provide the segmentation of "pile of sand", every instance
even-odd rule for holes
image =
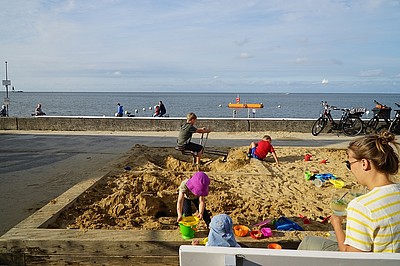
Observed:
[[[346,150],[319,148],[311,148],[275,147],[281,166],[276,166],[271,156],[264,161],[246,158],[247,147],[230,148],[226,162],[222,157],[205,155],[200,170],[206,172],[211,179],[210,192],[206,199],[206,208],[214,215],[221,213],[229,214],[235,223],[250,226],[267,219],[274,219],[284,216],[297,222],[307,231],[326,231],[331,230],[329,223],[321,223],[319,219],[331,214],[329,202],[333,194],[352,190],[363,191],[343,162],[347,159]],[[190,178],[197,169],[192,163],[192,158],[188,155],[184,155],[172,148],[154,148],[136,145],[127,156],[125,163],[116,166],[115,174],[111,174],[80,196],[75,205],[61,214],[56,223],[59,228],[93,229],[122,229],[139,230],[144,229],[153,230],[176,229],[176,203],[179,185],[185,178]],[[327,181],[323,187],[315,187],[312,181],[305,180],[304,173],[311,170],[332,174],[346,183],[344,188],[336,188]],[[307,225],[299,218],[299,214],[306,216],[312,221]],[[312,155],[310,162],[303,160],[306,153]],[[205,226],[203,221],[200,227]]]

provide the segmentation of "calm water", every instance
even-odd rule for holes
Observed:
[[[129,111],[133,113],[137,110],[136,116],[145,117],[151,117],[154,110],[149,110],[149,107],[153,108],[161,99],[164,103],[170,117],[185,117],[188,112],[194,112],[200,117],[232,117],[233,110],[227,107],[228,103],[234,102],[238,94],[230,93],[144,93],[130,92],[132,93],[80,92],[57,93],[51,92],[28,92],[18,93],[14,92],[9,94],[10,102],[9,112],[11,117],[30,117],[37,103],[42,103],[43,110],[47,115],[60,116],[113,116],[116,111],[118,102],[124,106],[124,111]],[[250,94],[240,93],[241,103],[263,103],[265,108],[256,110],[255,117],[264,118],[317,118],[320,111],[320,102],[325,99],[329,104],[341,107],[364,107],[370,110],[374,107],[373,99],[395,108],[394,102],[400,103],[400,94],[367,94],[333,93],[329,94],[313,93],[278,93]],[[247,117],[249,112],[245,109],[238,109],[236,117]],[[335,117],[341,114],[337,111]],[[249,116],[253,116],[252,109]]]

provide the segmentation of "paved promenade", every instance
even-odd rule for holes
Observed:
[[[12,131],[0,131],[0,236],[56,197],[79,182],[95,176],[99,176],[106,173],[136,144],[154,147],[175,147],[177,132],[74,132]],[[329,134],[314,137],[309,133],[270,132],[274,146],[299,146],[345,148],[351,138]],[[215,132],[210,134],[206,144],[207,147],[228,147],[247,146],[252,141],[256,141],[261,138],[264,133],[251,132],[237,133]],[[193,141],[198,142],[200,134],[194,135]]]

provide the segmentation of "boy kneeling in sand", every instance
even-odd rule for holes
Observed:
[[[181,148],[185,150],[189,150],[195,153],[196,157],[196,164],[198,165],[200,164],[200,160],[204,149],[201,145],[194,143],[191,142],[192,134],[195,133],[207,133],[211,132],[211,130],[204,127],[202,128],[197,128],[193,125],[195,124],[197,120],[197,116],[193,113],[189,113],[188,115],[187,113],[187,119],[186,123],[182,124],[180,128],[179,135],[177,140],[177,144],[179,148]]]
[[[263,139],[258,142],[253,142],[250,144],[250,148],[248,154],[249,158],[255,158],[259,160],[264,160],[268,154],[270,152],[273,156],[277,165],[279,166],[279,162],[276,154],[274,148],[271,143],[271,137],[268,135],[264,135]]]

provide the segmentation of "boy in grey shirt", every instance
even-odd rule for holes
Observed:
[[[181,125],[178,137],[177,144],[180,149],[189,150],[193,152],[196,156],[196,164],[198,165],[200,164],[200,160],[204,149],[201,145],[194,143],[191,142],[192,134],[195,133],[207,133],[211,132],[211,130],[204,127],[202,128],[197,128],[193,125],[197,122],[197,117],[194,113],[190,112],[192,113],[187,114],[187,122]]]

